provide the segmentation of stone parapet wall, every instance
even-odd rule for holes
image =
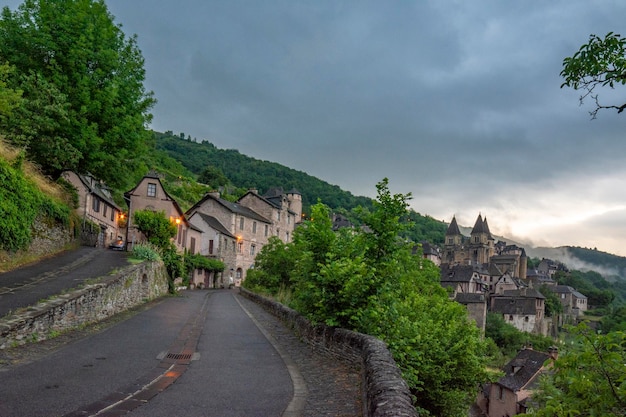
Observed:
[[[168,293],[168,284],[167,273],[163,263],[159,262],[145,262],[127,267],[112,275],[103,277],[96,283],[53,297],[34,306],[19,310],[12,314],[0,319],[0,349],[23,344],[32,341],[44,340],[57,334],[87,324],[97,322]]]
[[[357,364],[361,367],[363,378],[362,383],[364,395],[363,403],[364,415],[370,417],[387,417],[394,416],[417,417],[418,413],[412,403],[409,388],[385,343],[375,337],[343,329],[333,328],[323,325],[313,325],[296,311],[245,289],[240,288],[241,294],[261,305],[267,310],[284,322],[315,349],[329,355]]]

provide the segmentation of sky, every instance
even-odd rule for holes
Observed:
[[[441,0],[433,1],[251,0],[105,0],[110,12],[128,37],[135,33],[146,64],[146,87],[159,101],[153,109],[152,129],[184,134],[255,158],[275,162],[309,174],[357,195],[376,197],[376,183],[387,177],[392,193],[412,193],[411,208],[449,224],[454,215],[460,225],[472,226],[479,214],[487,218],[492,233],[533,246],[582,246],[626,256],[626,116],[607,109],[591,120],[592,100],[579,105],[580,92],[561,86],[562,59],[575,53],[591,34],[626,33],[626,3],[622,0]],[[626,89],[598,92],[607,105],[626,103]],[[21,1],[1,0],[13,10]]]

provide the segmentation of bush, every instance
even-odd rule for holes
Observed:
[[[159,249],[155,246],[149,243],[140,243],[133,246],[132,255],[134,258],[142,260],[155,261],[161,260],[161,256],[159,254]]]

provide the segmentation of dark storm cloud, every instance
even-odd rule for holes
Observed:
[[[357,194],[374,195],[376,182],[387,176],[397,192],[413,192],[415,210],[449,221],[454,214],[471,226],[479,211],[488,216],[491,228],[562,244],[571,237],[564,229],[578,231],[578,239],[598,240],[584,220],[601,223],[604,217],[626,215],[618,208],[626,205],[626,198],[615,192],[626,172],[626,142],[623,138],[624,117],[607,111],[591,122],[587,113],[593,103],[578,107],[578,92],[560,88],[562,59],[573,54],[591,33],[625,32],[626,3],[619,1],[463,1],[459,0],[407,2],[307,1],[108,0],[109,9],[128,35],[136,33],[146,61],[147,88],[154,91],[159,102],[153,110],[155,130],[170,130],[213,142],[217,147],[237,149],[253,157],[274,161],[309,173]],[[551,224],[548,235],[532,228],[532,224]]]

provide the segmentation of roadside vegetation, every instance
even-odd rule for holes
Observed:
[[[450,300],[447,292],[439,285],[439,270],[432,262],[412,254],[413,244],[399,237],[404,227],[410,195],[390,194],[386,178],[377,185],[378,196],[371,211],[362,210],[360,220],[365,227],[333,231],[329,207],[319,202],[312,207],[310,220],[294,231],[293,242],[285,244],[276,239],[262,249],[244,284],[248,288],[273,294],[290,293],[289,305],[314,322],[349,329],[378,337],[386,342],[411,389],[420,415],[455,416],[463,414],[474,400],[479,386],[489,378],[486,371],[487,345],[474,323],[470,321],[463,306]]]

